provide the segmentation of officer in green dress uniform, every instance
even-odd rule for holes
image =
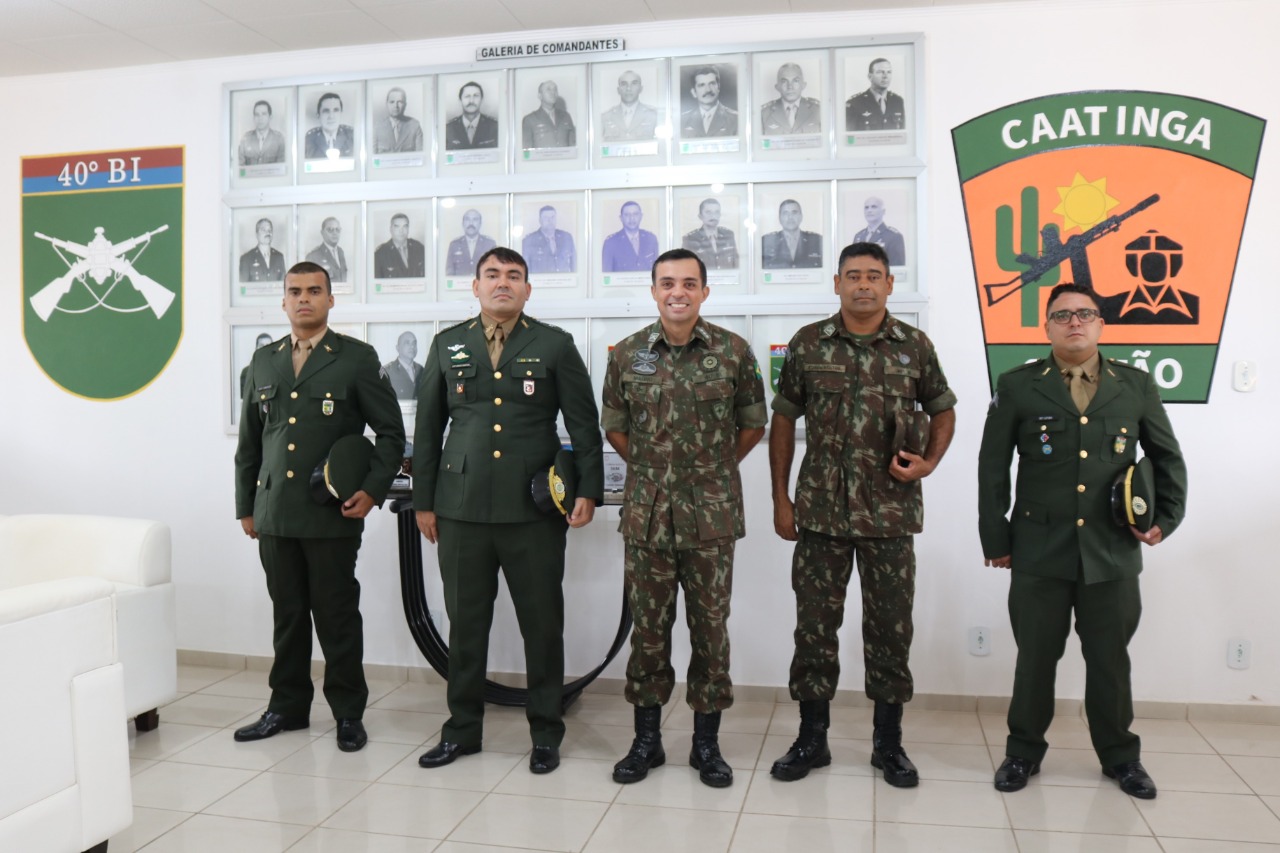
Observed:
[[[1018,651],[1004,762],[995,775],[995,788],[1007,792],[1021,790],[1038,771],[1047,749],[1046,733],[1053,717],[1055,672],[1069,633],[1073,611],[1086,667],[1085,708],[1092,742],[1103,772],[1134,798],[1154,799],[1157,789],[1140,762],[1140,738],[1131,731],[1133,708],[1127,646],[1138,625],[1141,608],[1138,577],[1142,567],[1141,544],[1156,545],[1175,530],[1184,516],[1187,480],[1185,463],[1152,377],[1144,371],[1099,356],[1098,342],[1104,327],[1097,295],[1088,287],[1061,283],[1050,292],[1045,331],[1053,349],[1050,356],[1002,373],[988,411],[979,458],[979,530],[986,565],[1012,570],[1008,606]],[[1117,475],[1135,462],[1139,444],[1154,470],[1154,522],[1147,531],[1114,522],[1111,516],[1110,488]],[[1010,455],[1018,450],[1016,494],[1010,517]]]
[[[282,731],[308,727],[313,688],[310,671],[312,620],[326,660],[324,693],[337,721],[337,743],[343,751],[360,750],[368,739],[361,721],[368,695],[363,669],[363,635],[355,567],[365,515],[385,498],[404,454],[405,436],[400,407],[372,346],[328,329],[328,313],[334,302],[327,272],[316,264],[304,262],[294,265],[285,276],[283,307],[292,327],[290,336],[256,351],[248,367],[236,456],[236,512],[246,535],[257,541],[273,605],[275,658],[270,675],[271,700],[260,720],[235,732],[236,741],[260,740]],[[310,475],[340,437],[363,435],[366,424],[377,434],[373,456],[360,488],[340,505],[320,505],[309,490]]]
[[[567,527],[585,527],[603,496],[602,442],[590,378],[570,334],[522,313],[531,291],[524,257],[500,246],[482,255],[472,290],[480,302],[481,316],[441,331],[432,342],[420,383],[415,431],[413,501],[419,529],[432,544],[437,543],[447,613],[450,619],[448,697],[451,719],[443,726],[441,742],[419,758],[422,767],[438,767],[481,750],[484,678],[499,566],[504,572],[524,641],[528,692],[527,714],[533,746],[530,771],[543,774],[556,769],[565,728],[562,720],[563,654],[563,574]],[[574,448],[576,499],[567,517],[543,515],[532,500],[531,477],[550,466],[561,446],[555,421],[562,414]]]

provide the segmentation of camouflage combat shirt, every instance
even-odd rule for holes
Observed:
[[[624,339],[611,351],[603,390],[602,425],[605,431],[628,433],[627,481],[619,530],[627,540],[655,548],[693,549],[732,541],[745,535],[742,489],[736,454],[738,430],[764,427],[766,420],[764,388],[757,361],[747,342],[741,336],[699,319],[687,344],[673,349],[666,341],[659,321]]]
[[[805,417],[807,447],[797,480],[795,504],[798,526],[825,535],[849,537],[890,537],[919,533],[923,526],[921,482],[900,483],[888,473],[896,413],[914,411],[917,404],[931,416],[954,407],[957,398],[948,385],[932,343],[923,332],[887,314],[877,333],[861,342],[846,330],[839,312],[833,317],[801,328],[791,340],[772,403],[772,410],[793,419]]]

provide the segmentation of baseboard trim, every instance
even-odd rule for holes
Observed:
[[[1135,717],[1149,719],[1280,725],[1280,706],[1263,704],[1193,703],[1147,700],[1136,700]],[[910,704],[912,709],[1003,715],[1007,713],[1010,697],[917,693]],[[272,662],[272,657],[179,649],[177,655],[179,665],[268,671]],[[439,684],[445,682],[432,668],[365,664],[366,677],[370,680]],[[787,688],[763,685],[734,685],[736,702],[792,702]],[[584,691],[593,694],[622,694],[626,681],[620,678],[597,678]],[[860,691],[838,690],[833,705],[845,707],[872,707],[873,702]],[[1055,713],[1060,716],[1083,716],[1083,701],[1078,699],[1057,699]],[[489,678],[500,683],[523,686],[524,673],[489,673]],[[324,661],[312,661],[313,677],[319,677],[324,671]],[[683,682],[676,689],[683,690]]]

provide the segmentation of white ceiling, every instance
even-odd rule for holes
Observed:
[[[53,73],[305,49],[396,42],[479,34],[700,18],[955,5],[989,0],[688,0],[359,0],[0,0],[0,76]]]

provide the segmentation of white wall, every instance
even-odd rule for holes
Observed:
[[[0,266],[9,294],[0,313],[0,364],[5,365],[0,423],[0,513],[64,511],[156,517],[173,525],[181,648],[270,655],[270,608],[255,551],[233,517],[232,439],[222,431],[224,285],[220,188],[224,82],[468,62],[479,40],[440,41],[0,80],[0,98],[18,118],[15,131],[0,136]],[[1046,2],[750,19],[623,28],[619,31],[637,51],[706,43],[710,33],[727,44],[827,35],[924,32],[927,75],[928,191],[924,216],[932,246],[924,267],[932,294],[930,330],[960,400],[958,432],[950,454],[926,485],[926,531],[920,538],[914,667],[919,692],[1005,695],[1012,681],[1013,647],[1005,610],[1006,575],[983,566],[975,528],[975,459],[988,393],[975,292],[949,130],[972,116],[1025,98],[1074,90],[1116,88],[1164,91],[1214,100],[1268,118],[1276,117],[1278,63],[1271,42],[1280,14],[1272,0]],[[1190,463],[1191,487],[1188,521],[1166,544],[1148,552],[1143,581],[1146,617],[1133,644],[1135,696],[1151,700],[1280,704],[1280,573],[1271,548],[1280,466],[1276,460],[1279,291],[1266,249],[1280,229],[1280,165],[1269,143],[1263,149],[1209,405],[1172,407],[1172,417]],[[44,377],[24,346],[21,329],[19,156],[175,144],[187,145],[185,335],[170,367],[145,393],[112,404],[70,397]],[[766,454],[761,447],[745,463],[749,537],[740,544],[732,625],[734,678],[742,684],[785,685],[793,623],[788,546],[772,534]],[[621,543],[613,532],[618,511],[607,508],[571,545],[568,578],[570,672],[593,666],[612,634],[620,603]],[[358,570],[365,590],[366,658],[371,663],[422,665],[401,613],[393,519],[381,512],[369,522]],[[509,609],[495,636],[494,668],[522,668]],[[1230,364],[1243,357],[1257,361],[1262,378],[1252,395],[1230,390]],[[845,687],[858,688],[862,670],[855,612],[846,627]],[[1252,640],[1253,668],[1234,672],[1224,666],[1227,638]],[[1082,695],[1082,668],[1073,647],[1061,668],[1060,696]],[[976,624],[992,628],[993,654],[983,659],[965,653],[966,630]],[[688,659],[682,639],[677,667]]]

